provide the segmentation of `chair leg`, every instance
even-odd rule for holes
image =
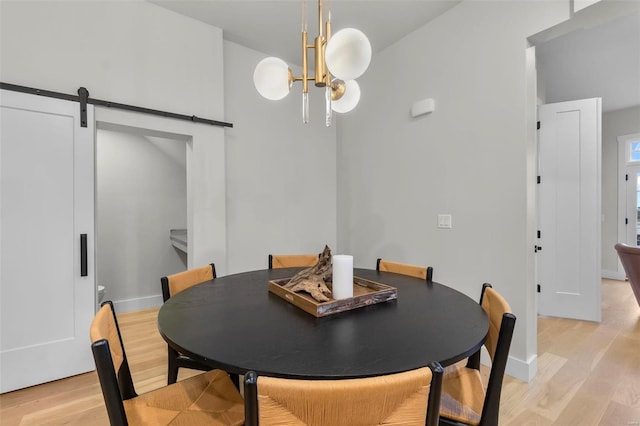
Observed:
[[[176,383],[178,374],[178,366],[177,362],[178,354],[175,350],[168,346],[168,377],[167,381],[168,385]]]

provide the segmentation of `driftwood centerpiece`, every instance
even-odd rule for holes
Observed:
[[[321,317],[392,300],[397,299],[397,289],[388,285],[357,277],[353,277],[353,297],[341,299],[332,299],[332,291],[333,271],[331,251],[326,245],[316,265],[301,271],[290,279],[286,278],[274,280],[270,280],[268,284],[270,292],[299,308],[317,317]],[[298,294],[303,291],[308,294]]]
[[[326,301],[322,302],[316,300],[309,294],[305,292],[297,293],[283,287],[291,280],[289,278],[270,280],[268,284],[269,292],[284,300],[302,310],[318,318],[368,306],[397,299],[397,289],[382,283],[380,283],[354,276],[354,296],[350,298]]]
[[[325,302],[331,300],[332,292],[330,288],[332,284],[332,274],[331,251],[329,247],[325,245],[325,247],[319,258],[318,263],[314,266],[303,270],[298,273],[286,284],[283,287],[291,291],[296,292],[303,291],[308,293],[316,300],[320,302]]]

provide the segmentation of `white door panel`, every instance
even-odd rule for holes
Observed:
[[[79,103],[2,90],[0,101],[0,321],[0,393],[92,370],[93,364],[88,335],[89,326],[95,311],[95,292],[93,240],[94,232],[94,142],[93,107],[88,107],[89,128],[80,128]],[[88,275],[80,277],[80,234],[88,234]]]
[[[541,290],[539,300],[539,313],[544,315],[596,321],[600,321],[601,260],[600,255],[601,238],[600,229],[601,212],[600,197],[601,186],[600,169],[601,156],[600,99],[589,99],[540,106],[539,115],[541,126],[539,136],[539,173],[541,177],[539,188],[539,222],[541,233],[538,265]]]

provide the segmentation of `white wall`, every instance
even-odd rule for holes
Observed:
[[[618,239],[618,136],[640,133],[640,107],[633,107],[604,113],[602,117],[602,206],[604,218],[602,225],[602,271],[608,276],[614,276],[618,273],[623,273],[622,269],[618,272],[618,258],[614,246]]]
[[[124,1],[4,1],[0,2],[0,51],[1,57],[0,74],[2,81],[74,94],[80,86],[88,87],[91,97],[209,118],[223,119],[221,44],[221,30],[140,0]]]
[[[172,247],[169,241],[169,229],[187,228],[186,155],[186,142],[98,129],[96,153],[96,189],[97,283],[106,287],[107,295],[110,300],[146,299],[158,295],[160,287],[159,277],[185,270],[185,256]]]
[[[533,183],[527,153],[531,153],[529,133],[534,123],[535,94],[527,99],[526,38],[567,18],[569,14],[568,2],[520,2],[464,2],[374,57],[369,71],[361,78],[362,96],[360,106],[349,119],[340,122],[338,142],[338,167],[339,245],[354,254],[357,266],[373,267],[376,257],[387,257],[400,261],[434,266],[434,280],[456,288],[477,300],[483,282],[491,282],[509,301],[518,318],[511,351],[510,374],[527,380],[536,372],[536,319],[533,244],[535,210],[530,195]],[[435,99],[435,112],[413,119],[409,113],[412,102],[429,97]],[[453,214],[453,229],[446,230],[435,227],[439,213]]]
[[[193,267],[215,261],[218,275],[265,267],[268,252],[318,252],[326,243],[336,250],[336,144],[335,127],[326,129],[322,123],[322,90],[311,88],[311,124],[301,125],[299,84],[288,98],[276,104],[260,98],[252,85],[252,72],[257,61],[266,55],[226,42],[224,56],[221,30],[142,1],[97,1],[15,2],[2,0],[0,4],[0,79],[5,82],[74,94],[81,85],[89,88],[91,97],[232,122],[235,128],[225,129],[104,108],[96,108],[96,118],[102,126],[124,125],[133,128],[176,134],[180,140],[188,140],[187,150],[189,246],[189,265]]]
[[[82,86],[87,87],[93,98],[215,119],[224,121],[222,37],[221,30],[182,16],[146,2],[136,1],[80,1],[30,2],[0,1],[0,79],[4,82],[73,94]],[[96,120],[103,123],[158,130],[179,135],[181,139],[190,140],[187,152],[188,187],[189,261],[193,266],[215,261],[220,275],[226,272],[226,234],[224,129],[216,127],[97,107]]]
[[[311,89],[313,125],[299,129],[299,86],[286,100],[276,104],[256,98],[250,75],[253,65],[263,55],[230,43],[223,44],[221,31],[144,2],[0,2],[0,77],[2,81],[70,93],[85,85],[94,97],[235,122],[230,131],[170,122],[168,131],[194,137],[188,149],[190,247],[195,245],[194,265],[215,261],[219,274],[264,267],[267,252],[315,252],[317,245],[336,241],[336,251],[354,253],[356,266],[373,267],[377,256],[435,266],[435,278],[477,299],[482,281],[491,282],[511,303],[518,320],[512,348],[511,372],[524,379],[535,371],[536,325],[531,188],[531,147],[527,145],[531,121],[526,95],[525,38],[569,18],[569,0],[504,2],[466,1],[374,57],[370,68],[360,80],[363,95],[359,107],[338,123],[337,130],[316,128],[321,112],[315,102],[321,96]],[[97,109],[96,116],[107,123],[128,120],[128,125],[152,128],[159,122],[140,115]],[[408,116],[411,103],[429,96],[436,99],[436,111],[414,120]],[[437,213],[453,214],[453,230],[436,229]]]
[[[228,231],[229,273],[266,268],[268,253],[319,253],[327,243],[336,254],[337,201],[336,196],[336,127],[324,127],[324,91],[310,84],[310,122],[306,125],[301,122],[301,87],[297,82],[288,96],[279,102],[268,101],[258,94],[253,84],[253,71],[257,63],[267,55],[225,40],[224,44],[225,80],[225,115],[234,124],[234,128],[226,131],[227,230]]]

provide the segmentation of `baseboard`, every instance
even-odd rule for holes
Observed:
[[[602,278],[625,281],[624,280],[626,279],[626,275],[622,272],[607,270],[602,270],[601,273]]]
[[[537,372],[537,355],[533,355],[526,361],[521,360],[512,356],[509,357],[507,364],[505,373],[519,380],[529,383],[535,376]]]
[[[113,300],[115,312],[120,313],[152,308],[156,307],[160,307],[163,303],[162,295],[160,293],[159,295],[149,296],[137,298],[121,300],[117,301]]]
[[[505,373],[521,381],[530,382],[535,376],[537,372],[537,355],[533,355],[527,362],[523,361],[512,356],[509,356],[506,368]],[[481,349],[481,363],[487,366],[491,366],[491,359],[484,345]]]

